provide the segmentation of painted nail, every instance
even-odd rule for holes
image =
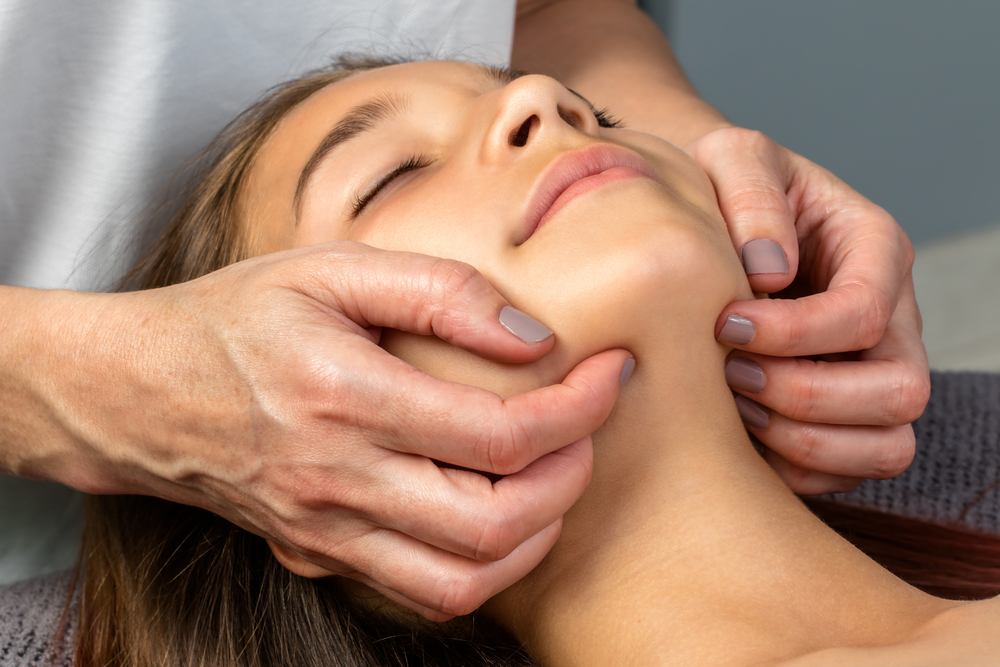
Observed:
[[[752,339],[754,335],[754,327],[751,321],[743,317],[736,315],[730,315],[727,319],[718,336],[718,341],[721,342],[736,345],[744,345],[749,343]]]
[[[630,378],[635,368],[635,358],[630,356],[626,361],[620,375],[620,386],[623,386]]]
[[[499,322],[508,331],[526,343],[536,343],[544,340],[553,335],[551,330],[530,316],[510,306],[504,306],[499,313]]]
[[[768,409],[760,404],[752,400],[741,395],[736,395],[735,400],[738,411],[743,422],[750,426],[758,429],[762,429],[768,427],[770,413]]]
[[[752,360],[739,356],[733,356],[727,363],[725,367],[725,376],[727,383],[732,387],[759,394],[765,386],[765,376],[761,368]]]
[[[788,272],[788,263],[782,247],[774,241],[767,239],[754,239],[744,244],[741,253],[746,275],[777,273],[783,274]]]

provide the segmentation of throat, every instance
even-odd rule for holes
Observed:
[[[688,382],[683,396],[666,388],[684,386],[664,381],[679,370],[646,365],[641,376],[638,368],[613,415],[595,437],[595,473],[589,490],[565,517],[562,537],[545,561],[526,578],[491,602],[487,610],[510,628],[545,665],[644,664],[752,665],[789,658],[833,646],[874,646],[902,641],[943,608],[941,603],[893,577],[817,520],[774,474],[751,446],[720,371],[697,384]]]

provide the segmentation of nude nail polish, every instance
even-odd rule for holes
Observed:
[[[741,395],[736,395],[735,400],[738,411],[743,422],[750,426],[758,429],[762,429],[768,427],[770,412],[767,408],[756,402]]]
[[[636,363],[634,357],[629,357],[626,361],[620,375],[620,386],[623,386],[630,378],[635,368]]]
[[[505,329],[526,343],[536,343],[544,340],[553,335],[551,330],[530,316],[510,306],[504,306],[499,313],[499,322]]]
[[[748,275],[776,273],[783,274],[788,272],[788,265],[786,256],[781,246],[772,240],[766,239],[755,239],[745,243],[741,251],[741,256],[747,276]]]
[[[754,327],[751,321],[738,315],[730,315],[727,319],[719,334],[718,339],[719,342],[735,345],[744,345],[749,343],[753,339],[754,333]]]
[[[732,387],[759,394],[765,386],[765,375],[760,366],[751,360],[740,356],[734,356],[725,364],[725,375],[727,383]]]

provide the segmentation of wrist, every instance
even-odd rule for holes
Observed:
[[[100,403],[102,393],[114,386],[121,370],[112,351],[123,343],[124,326],[115,312],[116,295],[6,287],[0,287],[0,303],[6,315],[0,329],[0,469],[9,474],[58,482],[86,492],[105,493],[120,490],[111,473],[113,467],[107,464],[105,426],[92,409]]]

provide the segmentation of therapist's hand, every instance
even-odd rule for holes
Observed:
[[[29,372],[0,385],[12,416],[0,422],[8,472],[57,480],[87,492],[155,495],[210,510],[269,540],[282,563],[304,575],[339,574],[357,579],[432,620],[467,613],[533,569],[557,540],[563,515],[588,486],[592,464],[590,434],[600,426],[613,407],[628,352],[613,349],[584,361],[559,384],[502,400],[490,392],[431,378],[378,347],[381,326],[439,337],[490,358],[515,363],[539,359],[553,347],[553,338],[541,324],[506,308],[507,302],[469,265],[412,254],[387,252],[344,241],[251,259],[182,285],[128,294],[96,295],[28,290],[16,292],[25,317],[8,320],[20,349],[12,353]],[[32,312],[67,336],[59,346],[20,325]],[[507,476],[496,482],[469,469]],[[47,416],[53,419],[45,429],[36,424]],[[19,438],[30,443],[13,454]]]
[[[754,131],[723,127],[692,143],[687,150],[712,178],[735,248],[740,251],[752,288],[777,298],[732,303],[721,315],[715,328],[719,340],[737,348],[727,361],[726,373],[749,431],[767,446],[765,457],[791,488],[802,495],[849,490],[866,478],[888,478],[903,472],[912,460],[915,442],[911,422],[920,416],[929,398],[930,380],[911,274],[913,250],[906,234],[889,214],[857,193],[831,173]]]

